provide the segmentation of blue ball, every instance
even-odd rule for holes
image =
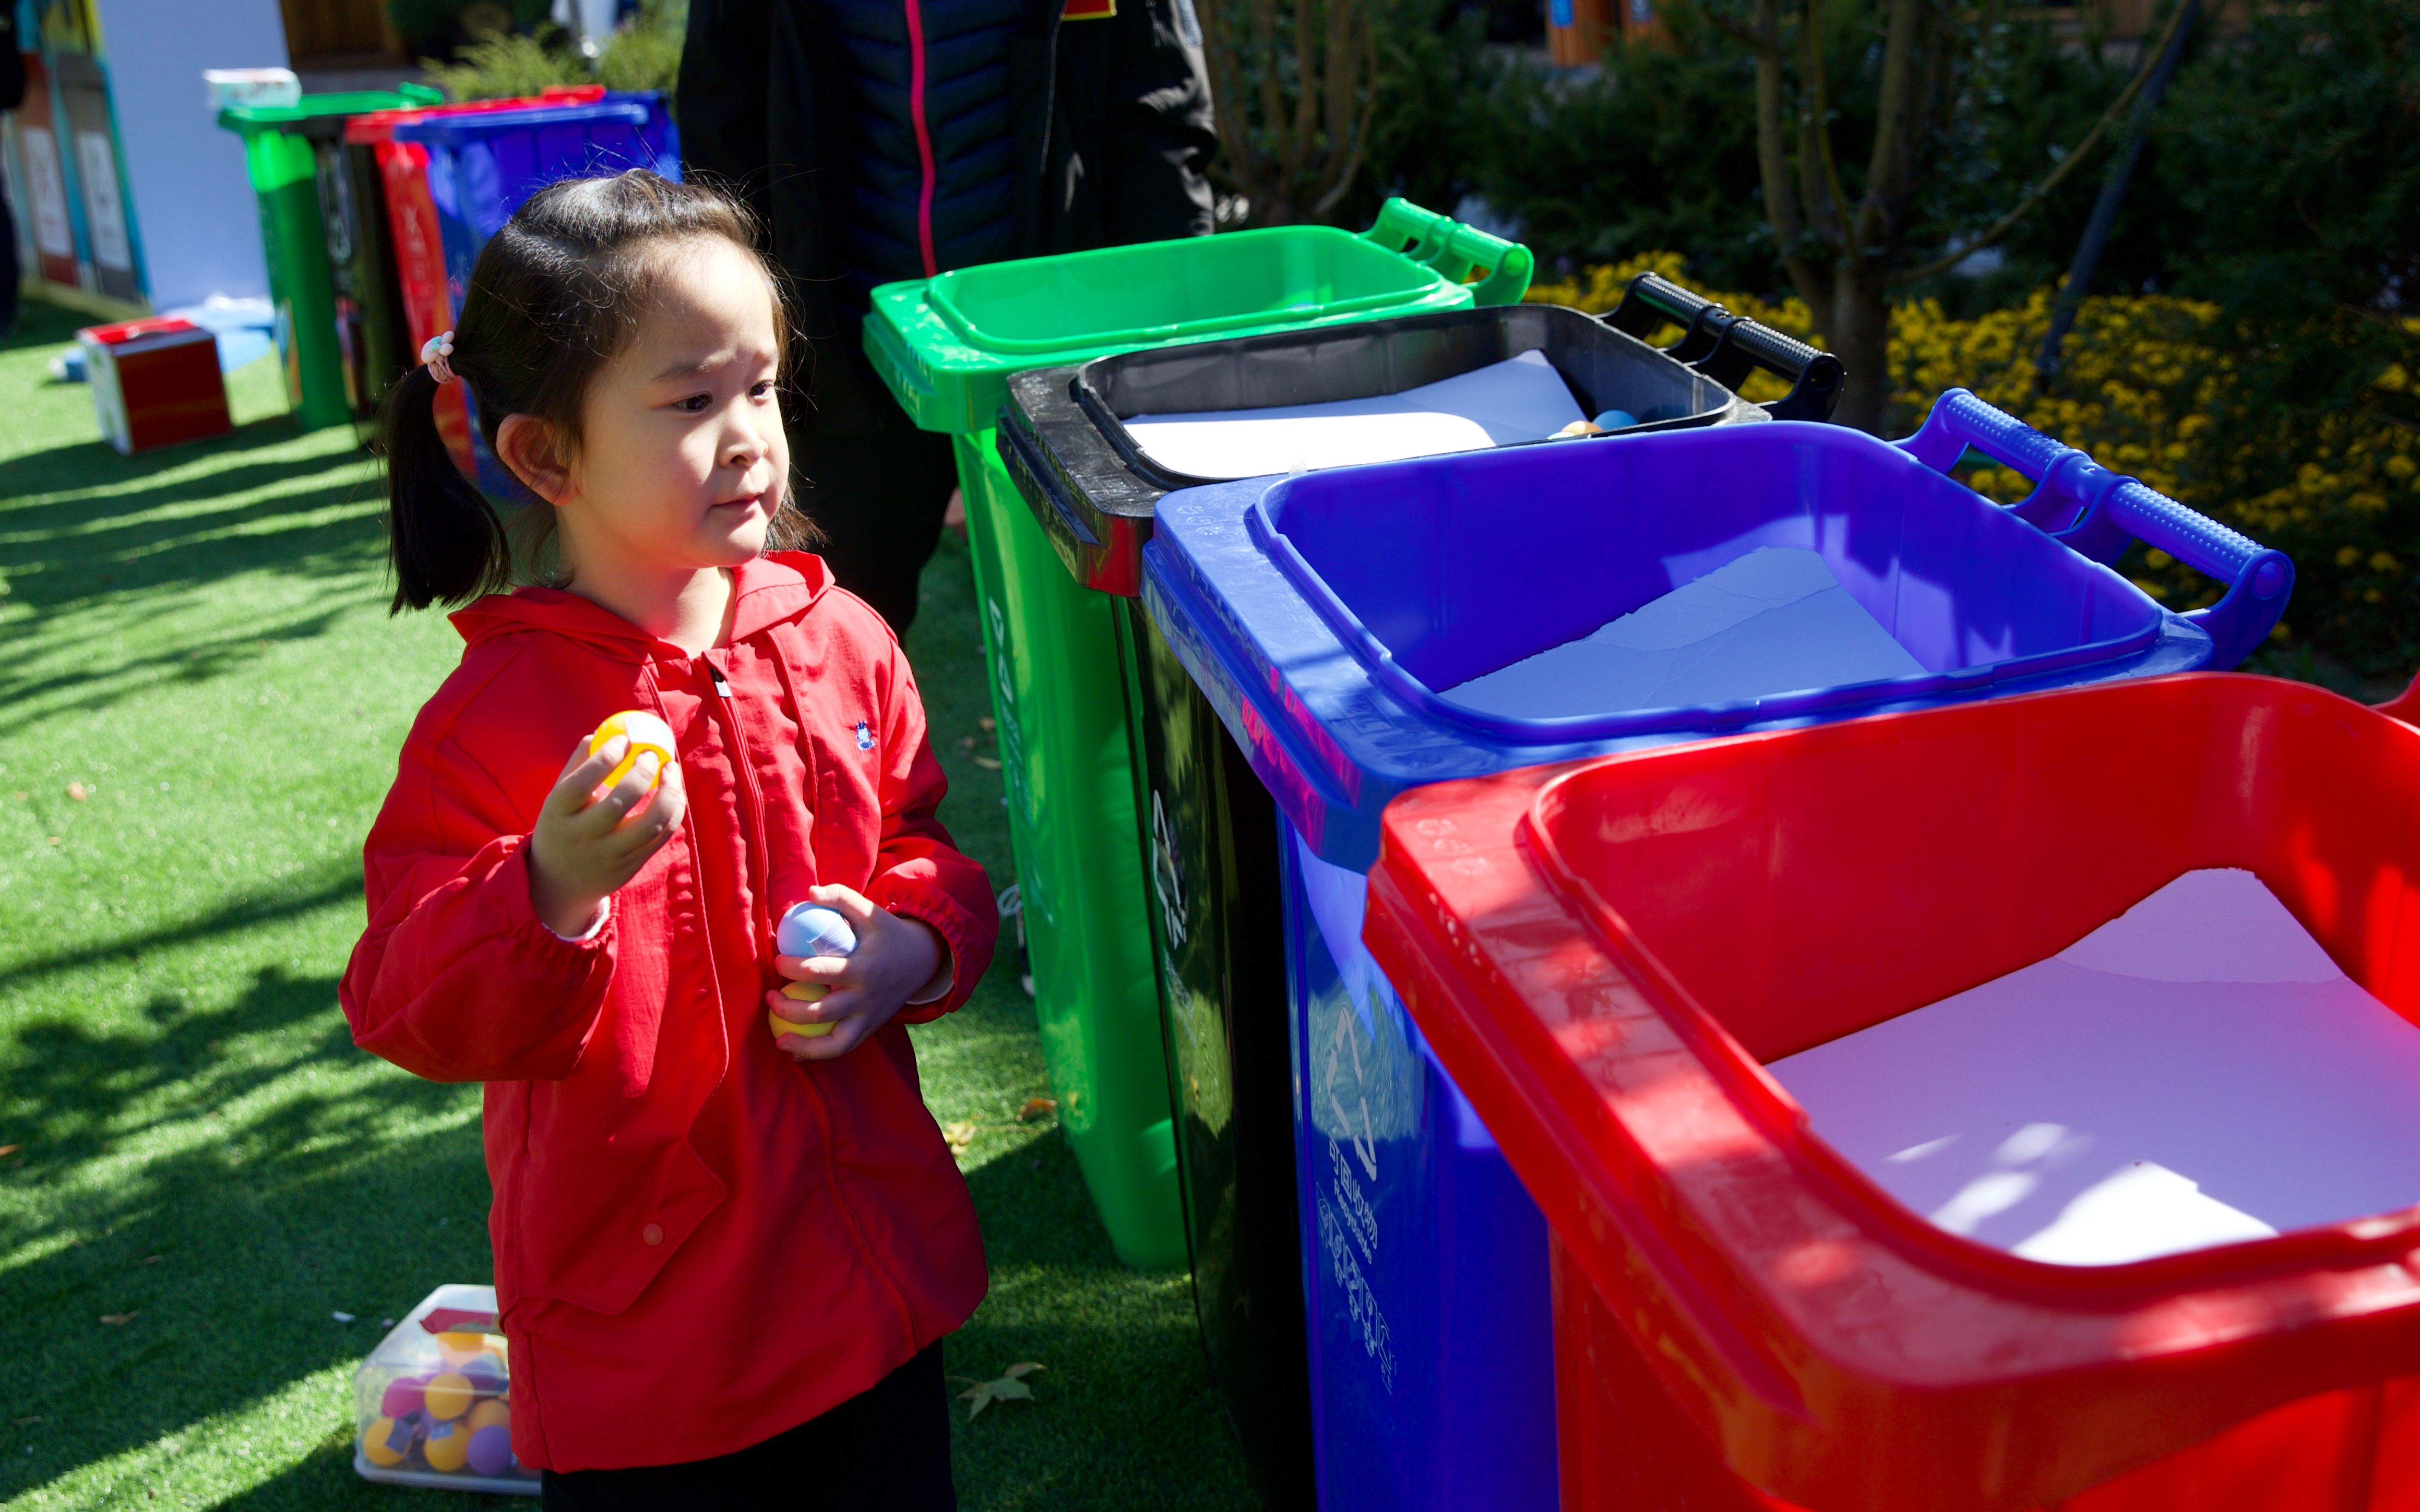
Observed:
[[[845,956],[853,953],[857,941],[848,921],[832,909],[801,903],[787,910],[777,930],[777,946],[782,954],[792,957]]]
[[[1637,418],[1626,411],[1619,409],[1608,409],[1595,416],[1593,423],[1604,429],[1609,431],[1631,427],[1640,424]]]

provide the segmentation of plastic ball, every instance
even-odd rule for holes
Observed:
[[[475,1433],[488,1427],[508,1427],[510,1415],[508,1404],[502,1399],[489,1398],[474,1404],[465,1420],[466,1424]]]
[[[853,953],[857,941],[852,928],[845,918],[831,909],[809,903],[799,903],[786,911],[777,930],[777,944],[781,954],[793,957],[845,956]]]
[[[625,753],[602,784],[611,788],[631,771],[643,752],[653,750],[660,762],[655,780],[659,781],[662,768],[676,761],[676,739],[670,726],[659,716],[645,711],[630,710],[613,714],[597,727],[589,741],[589,751],[592,755],[616,734],[625,736],[628,743]]]
[[[431,1378],[426,1374],[398,1377],[390,1381],[382,1394],[380,1411],[387,1418],[401,1418],[423,1411],[425,1406],[425,1388]]]
[[[1590,421],[1574,421],[1558,431],[1552,439],[1560,439],[1591,436],[1605,434],[1604,428]]]
[[[1594,418],[1593,424],[1606,431],[1623,429],[1636,425],[1640,423],[1637,417],[1626,411],[1618,409],[1603,411]]]
[[[448,1367],[458,1367],[466,1362],[490,1352],[487,1335],[475,1331],[460,1330],[444,1332],[434,1336],[439,1351]]]
[[[469,1408],[476,1393],[476,1388],[467,1377],[458,1371],[447,1371],[427,1381],[424,1395],[427,1412],[434,1420],[448,1421],[460,1417]]]
[[[804,1024],[790,1020],[768,1009],[768,1021],[771,1031],[777,1040],[783,1035],[797,1035],[808,1038],[820,1037],[830,1034],[837,1026],[829,1023]],[[783,987],[782,995],[796,1001],[814,1002],[828,995],[829,989],[821,984],[793,981]]]
[[[502,1426],[490,1426],[473,1430],[469,1435],[467,1458],[471,1470],[482,1475],[493,1476],[507,1473],[513,1465],[509,1429]]]
[[[484,1352],[458,1365],[458,1370],[481,1396],[500,1395],[505,1388],[506,1377],[503,1363],[493,1354]]]
[[[374,1419],[363,1432],[361,1445],[363,1456],[372,1465],[383,1468],[397,1465],[409,1455],[416,1424],[409,1418],[382,1415]]]
[[[430,1428],[423,1445],[423,1456],[431,1468],[442,1472],[460,1470],[466,1461],[473,1434],[460,1423],[438,1423]]]

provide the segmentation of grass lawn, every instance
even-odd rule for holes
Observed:
[[[344,431],[296,432],[267,363],[235,376],[240,430],[224,440],[128,460],[99,442],[87,389],[51,382],[42,365],[81,321],[37,303],[0,360],[0,1507],[215,1506],[316,1508],[462,1504],[458,1495],[370,1487],[351,1472],[349,1371],[391,1319],[440,1283],[489,1279],[476,1088],[425,1084],[351,1047],[334,986],[364,917],[358,850],[412,714],[456,659],[459,641],[440,616],[388,619],[375,475]],[[1045,1083],[1032,1008],[1003,966],[953,1019],[915,1030],[936,1118],[980,1125],[964,1156],[993,1263],[991,1298],[949,1347],[952,1372],[973,1377],[1032,1359],[1034,1397],[958,1424],[954,1463],[967,1508],[1208,1508],[1249,1505],[1236,1449],[1198,1353],[1187,1279],[1118,1266],[1055,1127],[1012,1117]],[[1009,856],[988,735],[966,551],[945,541],[910,642],[953,791],[942,816],[1003,883]]]

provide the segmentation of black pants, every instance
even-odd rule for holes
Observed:
[[[542,1474],[541,1512],[752,1512],[759,1508],[801,1512],[954,1512],[957,1506],[950,1465],[950,1404],[939,1343],[936,1342],[867,1391],[791,1429],[729,1456],[672,1465]]]
[[[949,496],[957,480],[952,437],[919,429],[891,396],[861,354],[844,348],[816,354],[825,366],[814,383],[815,402],[795,429],[794,468],[799,478],[799,503],[824,535],[817,548],[840,585],[868,602],[903,640],[917,613],[921,573],[935,550]]]

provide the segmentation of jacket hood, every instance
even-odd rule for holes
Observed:
[[[488,594],[448,616],[470,647],[518,631],[535,630],[570,639],[606,656],[634,662],[690,656],[682,648],[660,640],[603,607],[574,593],[547,587],[523,587],[507,594]],[[772,552],[734,567],[735,602],[731,640],[736,642],[804,614],[834,583],[823,559],[808,552]]]

